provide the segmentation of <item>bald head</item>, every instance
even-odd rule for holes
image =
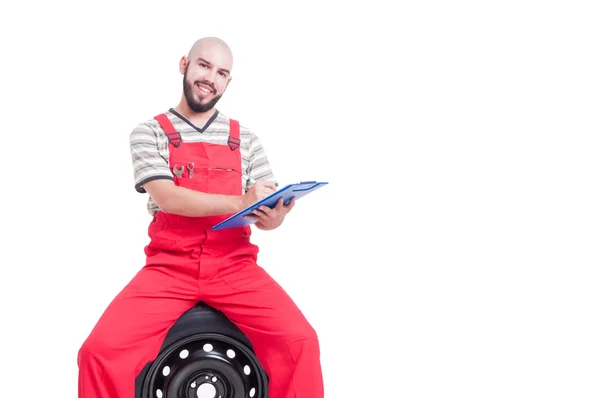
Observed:
[[[205,37],[200,39],[199,39],[193,44],[188,53],[189,62],[193,62],[200,57],[204,58],[208,55],[218,57],[224,64],[228,65],[228,70],[231,71],[233,60],[233,55],[231,49],[224,40],[216,37]]]

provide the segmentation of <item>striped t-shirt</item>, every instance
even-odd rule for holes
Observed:
[[[133,163],[135,190],[141,193],[146,193],[142,186],[151,180],[164,179],[174,180],[169,163],[169,157],[168,138],[156,120],[152,118],[136,126],[130,134],[130,149]],[[277,185],[265,152],[258,137],[250,130],[240,124],[240,147],[242,162],[242,186],[244,194],[256,180],[265,180],[272,181]],[[229,118],[218,111],[211,118],[204,127],[197,127],[171,108],[165,113],[175,128],[180,133],[182,142],[205,142],[226,145],[229,137]],[[153,216],[159,209],[150,196],[147,205],[147,210]]]

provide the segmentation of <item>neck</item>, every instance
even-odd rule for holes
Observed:
[[[175,111],[179,113],[195,125],[199,126],[203,126],[216,112],[216,108],[213,108],[205,112],[195,112],[191,110],[183,95],[179,103],[174,109]]]

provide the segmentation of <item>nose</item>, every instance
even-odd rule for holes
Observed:
[[[213,84],[216,78],[216,71],[212,70],[208,70],[204,75],[204,80],[209,83],[212,84]]]

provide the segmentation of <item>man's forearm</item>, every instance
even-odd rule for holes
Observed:
[[[163,202],[163,206],[162,210],[168,213],[181,215],[191,217],[200,217],[236,213],[244,208],[241,195],[232,195],[210,194],[196,191],[181,187],[174,187],[167,198]]]
[[[245,207],[242,195],[232,195],[210,194],[189,189],[174,185],[172,181],[164,179],[149,182],[143,186],[144,188],[161,210],[167,213],[181,215],[191,217],[200,217],[236,213]]]

